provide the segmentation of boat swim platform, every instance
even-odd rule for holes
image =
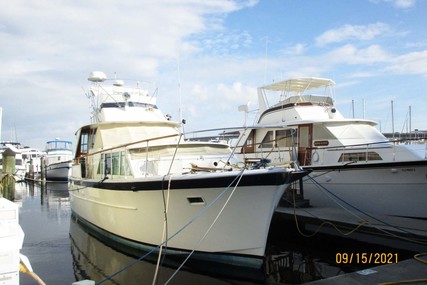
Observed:
[[[427,284],[427,264],[414,258],[411,258],[397,263],[381,265],[379,266],[354,272],[306,283],[304,284],[317,285],[321,285],[325,284],[330,285],[340,284],[357,285],[365,285],[407,284],[407,283],[414,284]],[[427,262],[424,256],[419,258]]]
[[[352,212],[337,208],[309,207],[295,208],[291,206],[278,206],[275,215],[281,222],[283,220],[289,223],[293,223],[300,233],[299,234],[310,236],[320,233],[328,235],[337,236],[360,241],[372,244],[384,245],[389,247],[416,252],[427,252],[427,221],[423,220],[412,219],[408,224],[408,219],[394,216],[376,215],[365,214],[354,211]]]

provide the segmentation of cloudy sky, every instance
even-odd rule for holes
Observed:
[[[256,88],[267,83],[297,76],[333,78],[337,83],[335,99],[338,107],[345,116],[352,117],[352,100],[354,100],[355,116],[368,118],[379,122],[382,131],[391,131],[391,99],[394,103],[395,131],[406,131],[409,105],[412,109],[412,128],[427,130],[426,98],[427,92],[427,0],[259,0],[128,0],[122,1],[100,0],[57,0],[16,0],[3,3],[0,12],[0,105],[3,109],[2,140],[18,140],[23,144],[43,149],[46,141],[58,137],[74,141],[74,133],[81,125],[89,122],[89,105],[84,93],[88,86],[87,76],[94,70],[104,71],[110,78],[116,76],[132,84],[137,80],[153,82],[158,89],[157,97],[159,107],[175,119],[179,120],[180,100],[183,119],[187,121],[186,130],[236,126],[243,125],[244,115],[237,111],[238,106],[250,102],[250,111],[257,108]]]

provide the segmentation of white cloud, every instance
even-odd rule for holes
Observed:
[[[380,45],[372,45],[368,47],[363,49],[359,49],[352,45],[348,44],[333,50],[322,57],[325,62],[329,62],[329,64],[370,64],[389,61],[390,56]]]
[[[399,56],[393,59],[392,63],[386,70],[394,73],[403,74],[417,74],[422,76],[427,77],[427,50],[422,50],[424,51],[413,52]]]
[[[298,44],[287,46],[283,49],[283,53],[287,55],[301,55],[305,52],[306,46],[306,45],[302,43],[298,43]]]
[[[404,8],[404,9],[413,7],[414,5],[415,7],[416,1],[414,0],[395,0],[393,2],[395,6],[395,7],[400,8]]]
[[[221,83],[216,86],[217,94],[221,94],[221,98],[227,99],[221,103],[224,109],[228,109],[231,105],[233,109],[241,104],[245,104],[249,101],[256,101],[256,88],[251,87],[247,86],[240,82],[234,82],[230,85],[228,85]]]
[[[205,101],[210,97],[208,89],[206,86],[203,86],[199,84],[195,84],[192,88],[191,91],[191,95],[203,101]]]
[[[315,39],[316,45],[320,46],[324,46],[331,43],[336,43],[354,40],[370,40],[386,32],[390,29],[388,25],[383,23],[374,23],[376,24],[362,25],[345,25],[336,29],[332,29],[325,32],[319,36]]]
[[[212,80],[212,84],[207,83],[194,85],[191,90],[191,95],[183,94],[183,117],[187,119],[187,130],[207,129],[208,128],[218,127],[237,126],[243,123],[244,116],[237,110],[238,106],[250,102],[257,102],[256,88],[243,83],[239,81],[232,81],[229,83],[215,83],[219,81]],[[220,63],[214,67],[212,65],[211,68],[221,69]]]
[[[371,2],[378,3],[384,2],[388,3],[392,3],[393,6],[399,9],[406,9],[414,7],[416,4],[416,0],[371,0]]]
[[[124,2],[108,1],[87,1],[83,3],[72,1],[66,1],[59,5],[52,6],[51,2],[41,1],[17,1],[9,2],[0,12],[0,41],[2,42],[0,59],[4,61],[14,57],[13,61],[8,61],[8,68],[15,70],[22,70],[21,65],[26,70],[41,70],[62,68],[66,65],[71,68],[84,64],[95,65],[100,58],[104,58],[104,63],[112,66],[120,64],[137,71],[145,71],[137,66],[143,66],[144,61],[140,60],[141,56],[158,60],[163,60],[177,57],[178,53],[195,51],[197,47],[190,42],[184,42],[185,37],[214,28],[220,28],[225,15],[253,3],[239,3],[227,0],[217,1],[173,1],[169,0],[155,1],[128,1]],[[156,65],[151,64],[155,71],[147,71],[150,75],[155,74]],[[72,66],[68,65],[71,57]],[[16,57],[17,52],[23,56]],[[32,69],[25,68],[30,64]]]
[[[179,56],[184,58],[203,48],[197,41],[191,41],[192,36],[214,31],[224,30],[223,23],[227,14],[255,5],[258,1],[209,0],[205,1],[187,0],[178,1],[172,0],[144,1],[135,0],[125,1],[100,0],[78,1],[65,0],[54,4],[48,1],[26,0],[17,0],[5,3],[0,10],[0,75],[2,86],[0,101],[3,111],[4,131],[8,132],[9,126],[15,125],[24,143],[32,142],[39,139],[38,147],[43,146],[45,140],[57,137],[72,139],[75,131],[83,123],[89,122],[88,105],[81,87],[86,85],[85,79],[89,72],[95,70],[103,70],[112,78],[114,72],[125,79],[147,80],[162,79],[161,92],[168,89],[167,85],[177,85],[177,77],[170,77],[175,75],[176,61]],[[245,34],[239,38],[230,38],[229,42],[234,42],[233,48],[241,48],[236,43],[250,44],[250,36]],[[171,95],[162,93],[172,98],[169,103],[174,104],[176,90],[172,90]],[[34,139],[34,129],[40,130]],[[20,110],[16,111],[18,105]]]
[[[367,71],[364,71],[360,72],[352,72],[350,76],[348,77],[353,78],[367,78],[372,77],[377,75],[377,73]]]
[[[237,51],[250,47],[252,43],[252,36],[248,32],[244,31],[223,31],[213,36],[209,34],[204,37],[199,37],[197,45],[199,45],[204,52],[217,55],[227,55]]]

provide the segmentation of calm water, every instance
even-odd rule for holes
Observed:
[[[119,252],[89,235],[86,230],[72,219],[66,183],[52,183],[42,187],[37,184],[17,184],[16,203],[20,205],[20,224],[25,234],[24,244],[21,253],[29,258],[34,271],[47,285],[54,284],[71,284],[77,280],[90,279],[95,280],[99,284],[152,284],[154,273],[156,268],[155,264],[143,261],[138,263],[107,281],[101,282],[107,277],[134,262],[135,258]],[[269,261],[266,265],[267,276],[262,272],[246,272],[242,274],[250,280],[237,280],[229,275],[233,268],[215,268],[211,271],[215,272],[214,276],[201,274],[190,268],[180,271],[169,284],[297,284],[317,279],[329,277],[366,268],[358,265],[336,266],[335,261],[336,252],[373,252],[380,251],[397,253],[400,261],[410,257],[414,253],[385,248],[379,249],[375,246],[320,235],[314,238],[304,239],[290,227],[276,221],[272,225],[268,245]],[[158,275],[158,284],[164,284],[175,271],[172,267],[161,266]],[[21,285],[31,285],[36,284],[34,280],[25,274],[21,274]]]

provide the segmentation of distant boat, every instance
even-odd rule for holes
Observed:
[[[78,217],[79,222],[84,223],[104,236],[125,245],[157,251],[166,246],[166,254],[192,255],[192,258],[252,267],[261,265],[272,215],[283,193],[290,183],[304,176],[306,172],[288,168],[261,167],[257,169],[246,169],[236,158],[228,145],[214,142],[197,142],[184,140],[180,124],[169,120],[156,105],[156,98],[138,86],[134,88],[125,87],[123,81],[114,81],[111,87],[102,83],[108,79],[102,72],[93,72],[88,79],[93,83],[88,94],[92,104],[92,123],[77,130],[77,144],[69,190],[72,214]]]
[[[427,224],[420,228],[410,228],[412,221],[427,221],[427,181],[426,176],[427,170],[426,145],[407,145],[392,142],[377,130],[373,121],[364,119],[344,118],[334,104],[333,91],[334,81],[323,78],[296,78],[271,84],[258,89],[259,103],[260,107],[256,124],[240,131],[239,146],[235,153],[243,160],[254,162],[267,158],[271,161],[271,165],[279,166],[293,159],[298,160],[302,169],[311,170],[310,179],[304,178],[304,197],[310,200],[311,206],[318,207],[358,210],[373,215],[383,215],[404,218],[408,226],[408,231],[417,230],[425,231]],[[267,98],[278,98],[274,105],[268,106]],[[295,145],[297,152],[291,151]]]
[[[72,142],[70,141],[57,139],[46,142],[46,156],[45,161],[46,173],[46,180],[53,181],[68,181],[70,177],[71,173],[72,160],[73,158]]]
[[[23,148],[21,144],[19,142],[3,141],[4,142],[0,142],[0,175],[2,174],[3,170],[3,152],[8,148],[12,150],[15,154],[15,169],[13,173],[12,174],[14,177],[16,181],[23,181],[25,178],[26,170],[27,172],[26,162],[23,158],[22,153]]]
[[[3,167],[2,153],[9,147],[15,154],[15,170],[13,174],[16,181],[23,181],[27,177],[29,173],[36,174],[41,173],[41,159],[44,157],[45,153],[35,148],[28,147],[24,147],[18,142],[0,142],[0,175],[1,175]]]
[[[35,175],[40,173],[41,171],[41,161],[46,154],[45,152],[39,150],[39,149],[29,147],[25,147],[21,149],[21,153],[22,159],[26,169],[26,176],[27,176],[31,173]]]

